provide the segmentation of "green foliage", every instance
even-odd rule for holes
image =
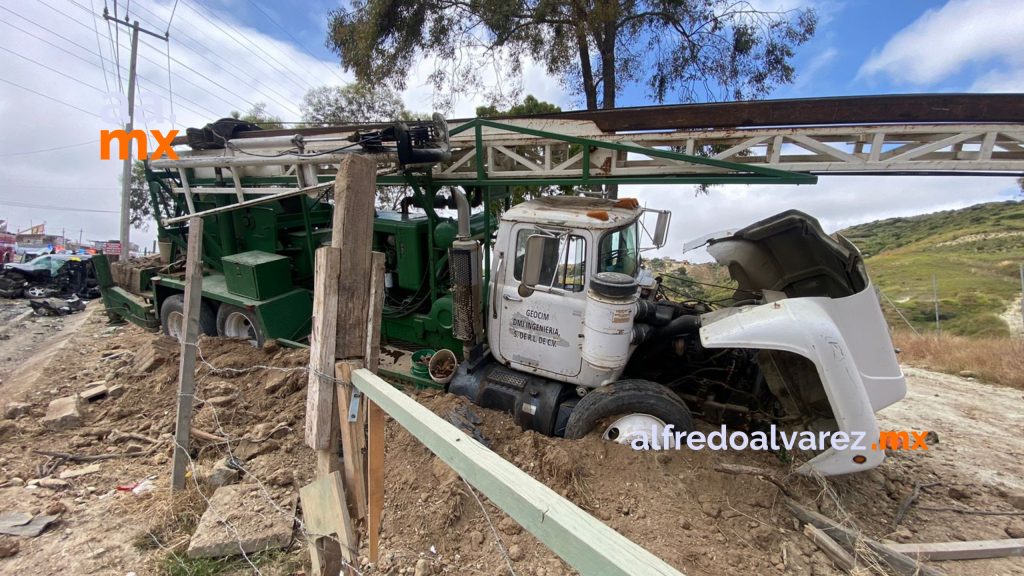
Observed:
[[[939,299],[940,323],[943,331],[965,336],[1004,336],[1008,334],[1007,324],[998,316],[1020,295],[1019,264],[1024,261],[1024,203],[1012,201],[977,205],[960,210],[940,212],[907,218],[894,218],[852,227],[840,232],[862,249],[871,278],[918,330],[927,331],[935,329],[932,277],[936,279]],[[883,300],[883,308],[894,326],[903,324],[889,303]]]
[[[343,87],[333,86],[324,86],[310,90],[305,96],[301,105],[304,121],[324,125],[336,125],[365,122],[389,122],[402,119],[411,119],[412,115],[405,107],[398,92],[386,85],[371,86],[360,83],[353,83]]]
[[[527,95],[524,99],[522,103],[513,105],[508,109],[503,111],[499,111],[496,105],[480,106],[476,108],[476,116],[483,118],[502,116],[520,116],[559,112],[563,111],[559,106],[545,101],[541,101],[532,95]]]
[[[136,160],[133,164],[132,171],[129,202],[130,212],[130,223],[133,228],[140,230],[148,230],[152,211],[148,183],[146,179],[145,166],[144,162]]]
[[[161,558],[161,572],[170,576],[209,576],[243,574],[251,574],[254,567],[263,569],[274,568],[272,573],[285,574],[293,573],[301,568],[301,562],[282,550],[269,550],[262,552],[249,554],[249,562],[240,556],[236,556],[217,558],[190,558],[182,554],[171,553]]]
[[[264,129],[280,129],[284,127],[281,117],[270,115],[267,111],[267,104],[263,102],[257,102],[244,114],[236,110],[230,113],[231,117],[255,124]]]
[[[725,0],[633,1],[607,0],[354,0],[351,5],[330,12],[328,44],[341,58],[342,65],[364,83],[404,86],[411,67],[423,55],[437,63],[430,77],[438,95],[485,91],[482,69],[502,70],[501,85],[521,80],[522,64],[528,58],[540,63],[574,93],[584,95],[587,109],[614,108],[617,94],[628,85],[645,85],[654,100],[752,99],[765,96],[777,85],[791,83],[796,75],[791,62],[795,48],[810,39],[816,29],[816,13],[811,9],[761,12],[748,3]]]

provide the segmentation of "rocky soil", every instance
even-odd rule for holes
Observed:
[[[0,574],[303,574],[309,567],[296,491],[314,478],[314,457],[302,442],[307,353],[271,345],[257,351],[240,342],[202,339],[194,427],[205,435],[194,444],[187,490],[172,496],[168,489],[177,374],[177,345],[134,327],[108,327],[103,314],[89,310],[74,317],[28,321],[41,339],[0,340],[0,404],[13,407],[0,423],[0,512],[58,517],[36,538],[0,536]],[[577,442],[520,432],[508,416],[469,406],[461,399],[434,391],[412,391],[418,400],[442,416],[468,408],[479,417],[479,429],[493,450],[688,575],[841,573],[803,534],[783,505],[777,488],[759,477],[730,475],[714,470],[722,462],[761,467],[781,479],[803,504],[858,527],[874,538],[916,542],[1024,537],[1024,392],[914,369],[908,399],[882,413],[883,427],[935,431],[939,440],[926,451],[895,452],[880,468],[860,475],[822,481],[790,475],[796,463],[773,454],[690,452],[641,453],[591,437]],[[393,421],[387,429],[386,498],[381,561],[375,567],[362,558],[362,574],[510,574],[547,576],[573,573],[567,565],[464,482]],[[240,534],[256,523],[269,530],[285,521],[286,548],[219,559],[190,559],[188,549],[204,512]],[[1020,558],[934,563],[952,574],[1024,574],[1024,562]],[[70,416],[56,419],[50,402],[88,392],[94,399],[79,398]],[[901,504],[918,484],[928,485],[897,528],[893,521]],[[242,486],[246,499],[226,505],[216,487],[227,484]],[[997,511],[1008,515],[980,515],[961,511]]]

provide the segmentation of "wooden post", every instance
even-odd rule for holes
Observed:
[[[310,336],[310,370],[308,379],[305,430],[305,439],[308,446],[317,451],[329,450],[332,442],[332,431],[335,427],[334,408],[334,383],[333,378],[337,328],[337,312],[339,299],[338,280],[340,273],[342,249],[334,247],[321,247],[316,251],[314,284],[312,330]]]
[[[368,438],[367,461],[367,481],[369,556],[371,562],[376,563],[379,558],[379,543],[384,503],[385,428],[384,411],[375,403],[367,399]],[[372,373],[377,373],[379,358],[379,345],[384,292],[384,276],[385,254],[375,251],[372,256],[369,313],[367,321],[367,367]]]
[[[202,288],[202,246],[203,220],[197,216],[189,219],[189,233],[186,260],[186,272],[180,359],[177,411],[171,485],[172,490],[180,490],[184,488],[186,467],[190,459],[189,452],[190,434],[195,382],[196,347],[198,338]]]
[[[333,228],[331,246],[344,249],[344,268],[337,285],[338,293],[344,297],[338,304],[338,332],[336,344],[338,359],[361,358],[365,355],[366,327],[365,322],[368,306],[376,179],[376,163],[371,157],[353,154],[346,157],[341,162],[335,182],[335,203],[333,213]]]
[[[367,312],[370,307],[370,272],[375,192],[376,163],[371,157],[350,154],[342,160],[334,183],[335,197],[331,246],[318,249],[315,258],[313,328],[310,338],[310,372],[307,391],[305,441],[317,454],[317,480],[301,489],[306,519],[314,574],[338,574],[340,562],[346,574],[354,573],[353,561],[360,546],[352,525],[351,516],[366,517],[365,443],[366,410],[360,401],[359,418],[353,423],[347,422],[352,386],[335,382],[362,365],[367,354]],[[338,461],[339,435],[344,452],[343,474]],[[337,534],[341,549],[323,535]]]

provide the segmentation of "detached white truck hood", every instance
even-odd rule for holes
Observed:
[[[832,475],[863,471],[879,465],[884,459],[884,450],[871,450],[880,433],[873,413],[905,397],[906,386],[877,297],[867,275],[859,251],[844,238],[827,236],[814,218],[797,211],[788,211],[737,231],[704,239],[712,256],[727,268],[738,283],[737,300],[756,295],[766,304],[735,307],[703,315],[700,339],[706,348],[744,348],[760,350],[759,359],[766,380],[790,417],[798,415],[824,429],[864,436],[863,450],[829,448],[801,467],[802,472]]]

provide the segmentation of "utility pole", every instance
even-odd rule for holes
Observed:
[[[935,274],[933,274],[932,282],[933,286],[933,297],[935,313],[935,319],[937,335],[941,336],[940,318],[939,307],[939,302],[937,296],[937,283]]]
[[[125,125],[125,132],[130,135],[134,128],[135,95],[138,45],[138,39],[140,31],[165,41],[169,41],[169,34],[160,34],[141,28],[137,20],[129,24],[127,11],[123,21],[115,16],[111,16],[105,6],[103,18],[118,25],[128,26],[132,29],[131,50],[128,83],[128,119]],[[124,161],[122,172],[122,187],[120,225],[120,238],[121,252],[118,260],[127,260],[130,254],[130,202],[134,139],[130,137],[127,140],[128,153]]]

